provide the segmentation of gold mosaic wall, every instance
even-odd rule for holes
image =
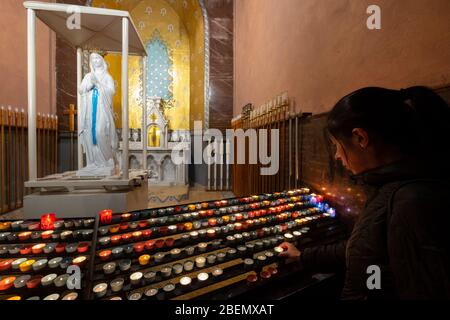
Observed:
[[[129,11],[145,45],[151,38],[155,31],[159,32],[160,37],[166,44],[173,62],[173,87],[174,107],[165,113],[169,120],[171,129],[193,129],[193,121],[197,120],[204,121],[204,74],[205,70],[204,23],[201,8],[197,0],[134,0],[130,1],[118,0],[94,0],[93,6],[109,8]],[[142,121],[142,109],[141,105],[142,93],[142,65],[141,58],[130,56],[129,65],[129,88],[130,120],[129,124],[131,128],[140,128]],[[121,55],[108,54],[105,58],[109,65],[111,74],[116,81],[117,87],[117,92],[114,98],[114,109],[117,116],[117,126],[121,128]]]

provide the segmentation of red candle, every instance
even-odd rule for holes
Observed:
[[[0,262],[0,271],[4,271],[10,269],[11,267],[11,265],[14,260],[10,259],[7,260],[1,261]]]
[[[57,253],[61,253],[65,251],[66,244],[64,243],[58,243],[56,247],[55,248],[55,252]]]
[[[202,210],[198,212],[200,217],[203,218],[207,216],[207,211],[206,210]]]
[[[32,247],[32,253],[35,254],[40,254],[45,246],[45,244],[37,244]]]
[[[160,239],[159,239],[155,241],[155,245],[157,249],[161,249],[164,245],[164,240]]]
[[[54,230],[48,230],[50,231],[46,231],[42,232],[41,237],[43,239],[50,239],[52,237],[53,231]]]
[[[22,232],[21,234],[20,232],[18,236],[20,241],[24,241],[28,240],[31,236],[31,232]]]
[[[175,212],[177,212],[177,213],[182,211],[182,207],[180,206],[176,206],[175,208]]]
[[[110,258],[111,254],[111,250],[104,250],[99,253],[99,256],[102,261],[106,261]]]
[[[250,227],[249,226],[248,220],[242,223],[242,229],[246,230]]]
[[[240,223],[235,223],[234,226],[234,230],[238,231],[242,229],[242,224]]]
[[[20,254],[23,255],[27,255],[31,253],[32,247],[27,245],[28,246],[23,246],[20,250]]]
[[[297,212],[293,212],[292,214],[292,218],[294,218],[294,219],[298,217],[299,215],[299,213]]]
[[[235,215],[235,219],[238,221],[242,220],[243,217],[242,214],[238,213],[236,214]]]
[[[57,216],[53,213],[49,213],[41,216],[41,230],[53,230],[54,228],[54,224],[56,217]]]
[[[125,213],[121,215],[122,222],[123,221],[129,221],[131,217],[131,214],[129,213]]]
[[[264,231],[262,229],[258,229],[257,232],[258,237],[261,238],[264,236]]]
[[[166,239],[165,240],[165,246],[169,247],[173,246],[173,245],[175,241],[175,239],[173,238],[168,238]]]
[[[217,201],[214,203],[216,207],[220,207],[221,205],[221,201]]]
[[[40,275],[32,277],[30,280],[27,281],[26,285],[28,289],[33,289],[37,287],[41,282],[42,276],[38,276]]]
[[[228,201],[226,200],[221,200],[220,202],[222,206],[224,206],[228,204]]]
[[[125,223],[121,223],[120,226],[120,230],[122,230],[123,231],[128,229],[128,224],[126,221]]]
[[[16,277],[12,276],[13,277],[7,277],[1,280],[0,283],[0,291],[4,291],[10,289],[14,284],[15,279],[16,281]]]
[[[147,229],[147,230],[142,231],[143,236],[146,238],[147,238],[151,237],[152,233],[152,230],[151,229]]]
[[[77,249],[78,253],[83,253],[87,251],[89,247],[89,243],[81,243],[79,244]]]
[[[210,218],[208,221],[209,226],[213,227],[216,226],[217,222],[218,221],[214,218]]]
[[[138,253],[142,252],[144,250],[145,246],[143,243],[137,243],[132,247],[134,247],[134,251]]]
[[[144,228],[148,225],[148,221],[146,220],[142,221],[141,221],[138,223],[140,228]]]
[[[214,210],[209,209],[211,210],[207,210],[207,216],[210,217],[214,215]]]
[[[112,244],[114,245],[119,244],[122,238],[123,237],[119,235],[115,235],[110,238]]]
[[[261,279],[269,279],[271,277],[271,273],[267,271],[262,271],[260,274]]]
[[[273,267],[270,267],[266,270],[272,275],[274,275],[278,273],[278,272],[277,268]]]
[[[155,241],[154,240],[150,240],[145,242],[145,247],[147,250],[151,250],[153,249],[155,245]]]
[[[282,231],[286,231],[288,226],[286,225],[288,224],[281,224],[282,230]]]
[[[133,235],[134,240],[137,240],[141,238],[142,236],[142,232],[140,231],[135,231],[137,232],[133,232],[132,237]]]
[[[248,217],[251,219],[253,219],[255,217],[256,213],[255,211],[251,211],[248,213]]]
[[[111,223],[112,219],[112,210],[108,210],[110,209],[106,210],[102,210],[100,213],[100,222],[103,224],[107,224]]]
[[[166,226],[162,226],[161,228],[160,226],[158,230],[160,234],[164,235],[168,233],[168,227]]]
[[[131,240],[132,236],[131,234],[127,233],[128,234],[123,234],[121,237],[124,242],[127,242]]]

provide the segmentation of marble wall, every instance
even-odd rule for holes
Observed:
[[[233,71],[234,67],[233,60],[234,22],[234,1],[230,0],[206,0],[205,5],[208,12],[210,31],[210,88],[211,92],[210,103],[210,120],[209,122],[210,128],[215,128],[223,130],[230,127],[230,122],[233,115]]]

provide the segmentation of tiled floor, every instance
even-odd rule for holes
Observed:
[[[205,187],[201,186],[185,187],[149,187],[149,199],[148,208],[153,208],[171,206],[181,204],[194,203],[206,201],[211,201],[226,198],[234,197],[233,193],[228,191],[206,191]],[[13,212],[5,214],[0,216],[0,219],[23,219],[23,213],[22,208]]]

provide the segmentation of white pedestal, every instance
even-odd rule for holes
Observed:
[[[59,176],[26,183],[26,186],[33,188],[36,192],[24,197],[24,219],[38,218],[45,213],[55,213],[57,217],[94,217],[102,210],[107,209],[111,209],[114,213],[132,211],[148,208],[148,187],[147,174],[144,172],[132,172],[129,180],[111,179],[90,180],[84,181],[77,179],[70,179],[71,174],[63,178]]]

